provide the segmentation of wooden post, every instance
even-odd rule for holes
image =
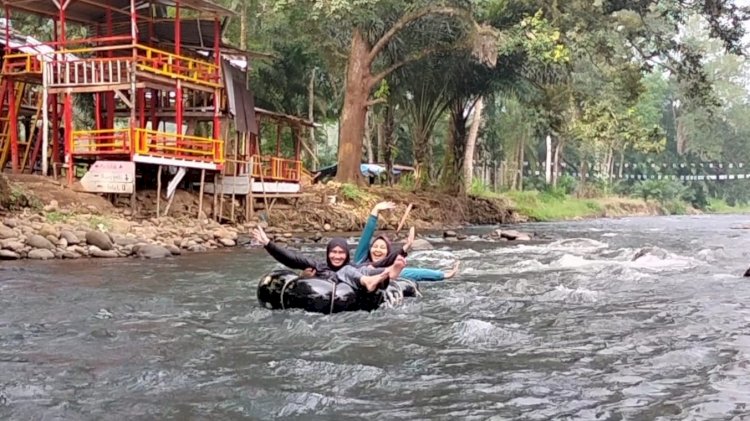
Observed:
[[[223,190],[223,176],[217,173],[214,178],[214,186],[213,209],[213,219],[219,222],[221,217],[221,214],[223,210],[223,191],[219,195],[219,191],[220,187]],[[216,184],[217,179],[220,179],[219,185]],[[218,206],[216,205],[218,201]]]
[[[169,197],[167,204],[165,208],[165,211],[163,216],[167,216],[172,203],[174,198],[176,195],[176,190],[171,197]]]
[[[396,231],[397,235],[399,233],[403,226],[410,213],[411,209],[412,209],[414,204],[410,203],[407,208],[398,225]]]
[[[254,196],[252,188],[253,179],[254,161],[254,155],[250,155],[250,169],[248,173],[249,181],[249,191],[246,197],[246,201],[245,206],[246,206],[245,213],[246,222],[249,222],[254,216]]]
[[[201,215],[202,211],[203,201],[204,188],[205,178],[205,169],[201,169],[200,187],[199,190],[199,200],[198,219],[200,220]]]
[[[233,152],[235,161],[233,171],[233,184],[231,198],[230,220],[233,224],[235,221],[235,209],[236,187],[236,181],[239,175],[238,166],[239,168],[238,149],[239,137],[236,137],[233,147]]]
[[[156,212],[157,218],[160,216],[161,188],[162,164],[158,166],[157,177],[157,185],[156,208]]]
[[[137,192],[136,185],[135,181],[134,179],[133,188],[133,192],[131,195],[131,209],[133,217],[137,216],[136,197]]]

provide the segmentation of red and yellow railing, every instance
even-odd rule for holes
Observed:
[[[216,64],[201,60],[185,57],[153,48],[141,45],[137,45],[137,66],[139,70],[143,70],[167,77],[188,81],[193,83],[215,87],[221,87],[221,80],[219,68]]]
[[[139,128],[134,130],[135,136],[135,153],[141,155],[146,155],[165,158],[178,159],[209,162],[217,164],[223,164],[224,160],[224,143],[222,140],[155,131],[153,130]]]
[[[254,155],[252,159],[253,166],[251,175],[255,178],[272,181],[278,181],[299,182],[301,178],[302,166],[301,161],[289,159],[268,156]]]
[[[33,54],[21,53],[6,54],[3,58],[2,74],[6,76],[29,75],[41,75],[42,71],[42,65],[40,60]]]
[[[50,86],[67,86],[109,83],[116,84],[130,82],[129,67],[134,60],[137,70],[173,79],[178,79],[198,85],[216,88],[222,87],[220,68],[215,63],[176,54],[138,44],[134,45],[118,45],[58,50],[44,54],[50,58],[46,63],[50,76]],[[2,73],[6,75],[42,74],[41,54],[18,53],[5,55]],[[107,57],[97,56],[97,54],[107,54]],[[135,59],[133,55],[133,47],[136,51]]]
[[[100,155],[129,154],[131,150],[131,131],[128,127],[124,129],[110,129],[96,130],[76,131],[72,132],[72,141],[73,145],[72,150],[73,155]]]

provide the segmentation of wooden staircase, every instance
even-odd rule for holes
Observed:
[[[11,119],[18,117],[26,85],[24,82],[17,82],[4,78],[0,82],[0,171],[4,170],[8,162],[11,158],[12,151],[12,147]]]

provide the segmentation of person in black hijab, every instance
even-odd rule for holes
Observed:
[[[387,287],[389,279],[397,279],[406,263],[402,256],[395,260],[389,267],[382,268],[356,268],[350,265],[350,253],[347,241],[342,238],[333,238],[326,247],[326,261],[322,262],[305,256],[299,253],[285,249],[270,240],[261,227],[257,227],[252,232],[253,236],[266,250],[275,259],[280,263],[290,268],[305,271],[307,276],[314,276],[325,279],[334,279],[339,282],[345,282],[357,290],[363,289],[368,292],[372,292],[379,288]]]

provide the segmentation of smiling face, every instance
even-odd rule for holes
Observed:
[[[386,242],[382,239],[376,239],[373,243],[370,249],[370,255],[372,262],[376,262],[380,260],[385,257],[388,253],[388,246]]]
[[[338,246],[333,246],[328,253],[328,259],[333,266],[337,268],[343,266],[345,262],[347,257],[347,253],[342,247]]]

